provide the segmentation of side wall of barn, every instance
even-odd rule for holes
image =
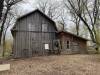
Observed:
[[[87,53],[87,50],[86,41],[81,39],[69,34],[65,33],[61,33],[60,32],[59,37],[61,41],[62,49],[62,54],[67,54],[80,53]]]

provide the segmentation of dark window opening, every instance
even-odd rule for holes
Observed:
[[[67,49],[70,49],[70,43],[71,42],[67,41]]]

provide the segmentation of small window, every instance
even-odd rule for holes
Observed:
[[[71,42],[67,41],[67,49],[71,48],[70,47],[70,43]]]
[[[49,44],[44,44],[46,50],[50,49],[49,48]]]
[[[48,30],[48,25],[46,24],[42,24],[42,31],[45,32]]]

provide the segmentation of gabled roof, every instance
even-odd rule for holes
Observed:
[[[18,20],[23,18],[27,16],[36,12],[38,12],[42,14],[44,16],[50,20],[55,23],[54,21],[41,11],[38,9],[36,9],[32,11],[23,15],[18,18]]]
[[[88,39],[81,37],[70,32],[66,31],[59,31],[58,33],[64,32],[63,33],[71,35],[83,40],[88,41],[90,41]]]
[[[56,31],[57,29],[55,22],[45,14],[41,11],[38,9],[36,9],[26,14],[21,16],[18,18],[16,19],[19,20],[27,16],[35,13],[36,12],[38,12],[49,20],[53,23],[55,24]]]

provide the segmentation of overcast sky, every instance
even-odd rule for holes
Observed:
[[[22,14],[32,11],[35,7],[36,9],[36,4],[35,0],[25,0],[21,2],[20,1],[17,5],[17,8],[15,8],[19,11],[19,15],[21,13],[24,13]]]
[[[17,4],[17,10],[20,11],[19,14],[22,13],[23,13],[23,14],[31,11],[35,9],[36,9],[37,5],[37,1],[39,0],[24,0],[20,2]],[[63,1],[61,0],[55,0],[57,1]],[[54,0],[50,0],[53,1],[54,1]]]

